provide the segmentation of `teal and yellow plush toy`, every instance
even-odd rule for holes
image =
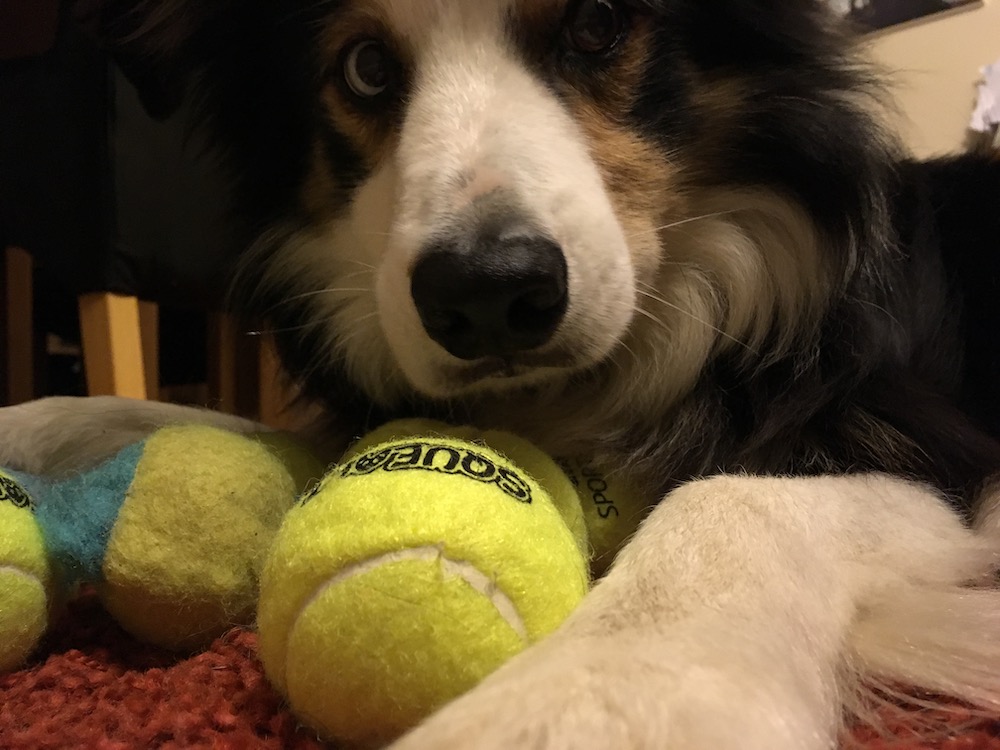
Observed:
[[[0,672],[9,670],[19,665],[31,652],[46,629],[49,615],[49,604],[53,597],[53,582],[51,568],[41,531],[35,519],[33,501],[17,481],[4,472],[0,472]]]
[[[56,481],[0,470],[0,671],[17,667],[32,652],[58,606],[81,582],[95,586],[107,610],[136,638],[169,648],[192,651],[232,626],[258,621],[260,657],[266,673],[298,716],[328,738],[369,745],[391,739],[479,681],[514,654],[555,630],[586,593],[592,572],[600,572],[645,511],[636,492],[580,463],[554,460],[515,435],[413,420],[393,422],[360,440],[328,474],[307,451],[275,432],[245,436],[199,425],[164,428],[93,469]]]
[[[307,481],[321,476],[324,468],[304,450],[281,435],[265,433],[245,436],[200,425],[163,428],[143,441],[127,447],[96,468],[54,482],[11,471],[0,471],[0,671],[16,667],[33,649],[46,628],[52,611],[80,584],[93,584],[107,610],[130,632],[144,641],[181,651],[199,648],[233,625],[251,623],[256,606],[259,574],[272,538]]]

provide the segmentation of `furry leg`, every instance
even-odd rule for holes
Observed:
[[[607,576],[557,634],[517,658],[401,740],[394,750],[521,748],[555,750],[575,748],[704,750],[737,747],[747,750],[819,750],[836,746],[845,701],[851,703],[859,678],[902,679],[987,704],[1000,699],[1000,681],[983,677],[1000,673],[997,629],[972,634],[961,625],[978,627],[1000,610],[1000,595],[984,588],[969,606],[942,613],[920,608],[893,609],[920,592],[937,592],[953,601],[963,596],[967,582],[984,580],[995,565],[994,547],[966,527],[934,492],[920,485],[875,475],[813,478],[720,477],[688,484],[668,496],[654,511]],[[907,638],[916,638],[917,653],[899,659]],[[979,681],[962,666],[977,661]]]

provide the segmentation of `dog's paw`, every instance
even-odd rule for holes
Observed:
[[[503,748],[545,749],[592,747],[624,748],[641,746],[634,741],[635,733],[646,729],[639,720],[636,697],[620,682],[621,670],[615,661],[622,657],[620,649],[608,652],[606,643],[579,641],[542,645],[514,660],[478,687],[449,705],[392,746],[392,750],[429,750],[436,748],[491,750]]]
[[[671,643],[671,638],[631,640],[623,635],[546,643],[521,655],[478,687],[446,707],[391,746],[391,750],[580,750],[719,750],[726,747],[747,750],[807,750],[831,747],[835,725],[826,706],[816,707],[791,683],[777,684],[764,664],[753,665],[736,653],[735,660],[711,658],[699,664],[683,651],[684,639]]]

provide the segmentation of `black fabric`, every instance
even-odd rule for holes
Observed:
[[[26,249],[62,289],[74,293],[109,291],[179,306],[219,306],[234,257],[245,241],[228,213],[227,184],[215,164],[202,147],[187,109],[182,108],[163,121],[152,118],[144,108],[143,97],[95,41],[64,11],[53,48],[40,57],[0,62],[0,246],[17,245]]]
[[[54,41],[57,24],[59,5],[58,0],[0,0],[0,59],[13,59],[39,55],[50,49]]]
[[[104,55],[62,19],[55,45],[41,57],[0,62],[0,192],[0,239],[4,244],[24,247],[67,288],[82,291],[101,287],[109,264],[108,239],[114,233],[108,145],[109,73]]]

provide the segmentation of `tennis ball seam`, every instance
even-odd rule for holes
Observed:
[[[438,563],[446,575],[461,579],[478,593],[488,599],[499,615],[521,640],[527,643],[529,639],[526,625],[513,601],[499,588],[494,581],[468,561],[456,560],[447,557],[440,546],[422,546],[405,548],[355,562],[339,571],[316,588],[297,610],[300,615],[329,589],[351,579],[377,570],[383,566],[398,562],[413,561]],[[294,623],[285,637],[285,653],[288,653],[290,639],[295,628]],[[290,684],[287,673],[284,682]]]
[[[355,562],[343,568],[317,588],[299,610],[301,612],[322,595],[325,590],[355,577],[374,571],[384,565],[406,561],[437,562],[446,574],[462,579],[480,594],[489,599],[498,613],[522,640],[528,641],[527,628],[514,603],[496,584],[493,580],[468,561],[448,558],[440,546],[421,546],[404,548]]]
[[[7,565],[2,565],[0,568],[0,574],[4,574],[9,573],[17,575],[29,580],[37,582],[41,585],[42,581],[41,578],[33,572],[17,566]]]

